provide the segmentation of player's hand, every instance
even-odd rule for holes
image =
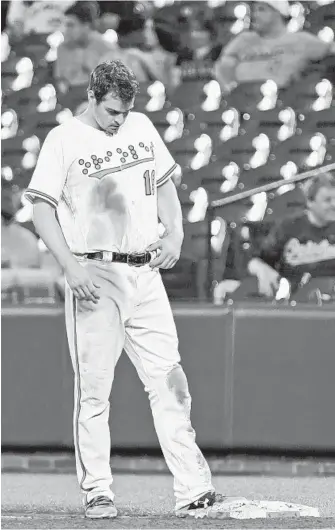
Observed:
[[[154,260],[149,263],[150,267],[153,268],[171,269],[176,264],[179,259],[181,251],[182,241],[182,237],[172,234],[168,234],[158,241],[154,243],[147,248],[147,251],[156,251],[158,255]]]
[[[79,262],[75,260],[71,264],[65,271],[65,276],[68,284],[77,299],[81,301],[85,301],[92,302],[95,304],[97,304],[100,298],[98,291],[100,287],[91,277],[89,273]]]

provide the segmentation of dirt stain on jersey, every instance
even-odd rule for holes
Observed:
[[[108,212],[122,214],[125,212],[125,200],[123,196],[119,193],[117,193],[117,186],[115,182],[112,178],[105,177],[103,180],[97,183],[92,194],[92,209],[98,213],[104,213]]]
[[[111,237],[113,233],[121,239],[126,230],[127,210],[127,206],[124,196],[118,192],[116,183],[113,178],[105,177],[102,181],[97,182],[92,192],[90,204],[91,225],[88,236],[88,241],[92,241],[93,245],[97,242],[101,242],[105,239],[104,234],[108,233]]]

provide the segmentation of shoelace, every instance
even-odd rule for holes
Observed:
[[[108,505],[113,502],[112,501],[111,499],[105,496],[99,496],[94,498],[87,504],[87,508],[90,508],[94,506],[104,506]]]

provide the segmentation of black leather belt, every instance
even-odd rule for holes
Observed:
[[[87,259],[98,260],[110,262],[123,263],[133,266],[138,267],[147,264],[151,261],[152,257],[152,253],[148,252],[139,253],[135,253],[127,254],[129,253],[108,252],[98,251],[96,252],[92,252],[84,255]]]

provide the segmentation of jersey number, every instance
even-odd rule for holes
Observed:
[[[155,193],[155,172],[153,169],[152,171],[146,170],[143,176],[145,185],[145,193],[147,196],[150,195],[154,195]]]

